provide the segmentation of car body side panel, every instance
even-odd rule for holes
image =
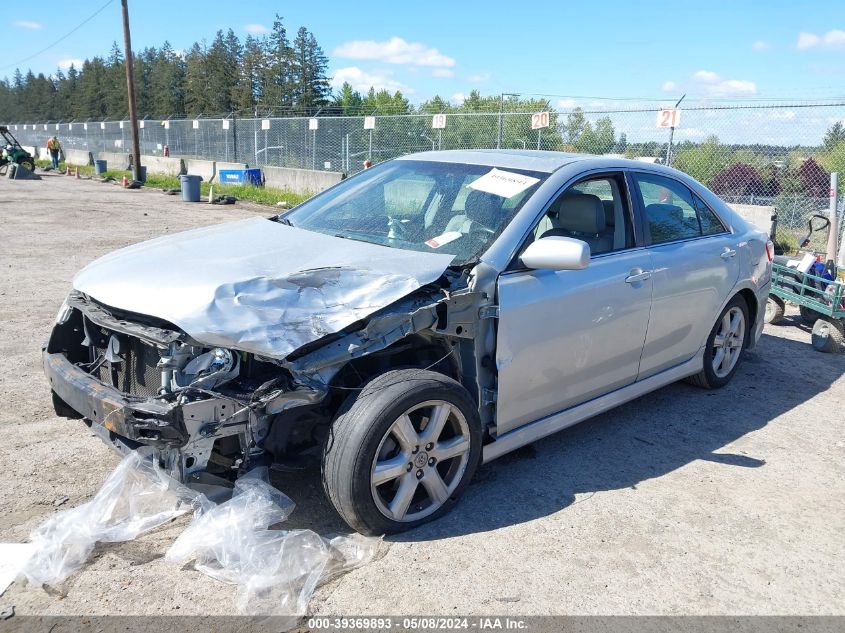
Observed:
[[[639,371],[640,380],[692,358],[706,340],[722,306],[731,294],[739,275],[739,259],[735,237],[729,233],[650,247],[653,269],[653,290],[652,313]]]
[[[627,284],[625,280],[636,269],[649,270],[651,257],[643,248],[594,258],[586,269],[567,271],[516,271],[501,276],[499,282],[499,314],[496,361],[498,372],[498,387],[496,431],[503,433],[544,416],[566,409],[634,382],[636,378],[651,306],[651,280]]]

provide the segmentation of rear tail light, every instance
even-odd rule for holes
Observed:
[[[769,263],[770,262],[772,262],[774,257],[774,245],[772,241],[768,240],[766,244],[766,251]]]

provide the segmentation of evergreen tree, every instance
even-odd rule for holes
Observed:
[[[208,90],[208,80],[204,48],[199,43],[195,43],[187,54],[186,61],[184,90],[185,88],[185,105],[186,113],[190,116],[198,116],[202,114],[211,114],[212,112],[209,107]]]
[[[265,70],[262,85],[262,92],[265,98],[264,105],[271,107],[289,107],[293,106],[292,97],[293,90],[292,79],[292,56],[293,52],[288,40],[282,17],[277,14],[274,20],[271,32],[267,41]]]
[[[104,93],[107,114],[108,118],[124,118],[128,112],[128,103],[126,93],[126,80],[124,54],[114,41],[107,61],[106,80],[102,88]]]
[[[265,71],[265,48],[262,41],[249,35],[244,43],[238,79],[233,98],[236,109],[242,112],[255,112],[256,106],[263,102],[263,85],[262,81]]]
[[[161,117],[185,117],[185,96],[184,92],[185,70],[184,60],[174,52],[169,42],[165,41],[163,45],[157,52],[152,62],[149,91],[150,99],[154,105],[154,115]]]
[[[360,93],[354,90],[349,82],[344,82],[339,93],[335,97],[333,101],[334,106],[341,109],[343,115],[348,116],[360,115],[362,113],[363,99]]]
[[[292,100],[295,106],[301,109],[310,110],[327,104],[330,90],[326,74],[328,60],[313,35],[304,27],[300,27],[294,41],[291,68],[291,82],[293,90]]]

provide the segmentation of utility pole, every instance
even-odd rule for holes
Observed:
[[[512,93],[500,93],[500,100],[498,118],[498,132],[497,136],[496,149],[500,149],[503,138],[503,118],[504,98],[505,96],[514,97],[518,97],[520,94]]]
[[[140,181],[141,168],[140,159],[140,147],[134,84],[133,65],[133,57],[131,43],[127,0],[121,0],[122,7],[123,23],[125,46],[125,63],[127,82],[127,87],[129,114],[132,138],[132,164],[133,180]]]
[[[673,138],[675,129],[673,125],[670,129],[670,137],[665,160],[666,165],[671,167]],[[686,95],[685,94],[675,103],[674,109],[677,109],[681,102],[682,102]]]

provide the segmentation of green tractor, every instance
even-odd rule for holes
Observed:
[[[35,163],[34,159],[19,143],[6,126],[0,126],[0,136],[2,136],[4,141],[2,149],[2,153],[0,153],[0,167],[4,166],[10,163],[16,163],[27,168],[30,171],[35,171]]]

